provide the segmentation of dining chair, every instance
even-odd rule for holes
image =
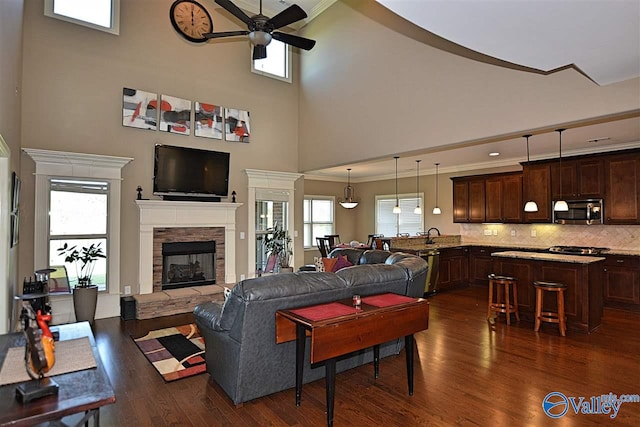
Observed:
[[[316,237],[316,239],[317,245],[321,255],[321,257],[326,258],[331,249],[330,248],[329,242],[329,238],[325,237]]]

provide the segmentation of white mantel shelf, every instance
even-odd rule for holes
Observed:
[[[189,227],[225,227],[225,283],[236,283],[235,245],[236,211],[242,203],[212,202],[168,201],[160,200],[135,200],[136,204],[139,210],[139,284],[140,294],[153,293],[153,228]]]

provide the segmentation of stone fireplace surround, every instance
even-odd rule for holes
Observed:
[[[181,241],[182,237],[194,240],[217,240],[217,263],[216,284],[222,286],[226,284],[236,282],[235,240],[236,222],[236,209],[243,205],[239,203],[213,202],[194,202],[154,200],[135,200],[139,210],[139,294],[147,294],[161,291],[161,241]],[[156,266],[158,255],[160,259],[160,265]]]

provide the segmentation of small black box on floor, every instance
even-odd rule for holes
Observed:
[[[125,296],[120,299],[121,316],[123,320],[134,320],[136,315],[135,300],[132,296]]]

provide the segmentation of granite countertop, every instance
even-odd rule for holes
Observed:
[[[485,247],[506,248],[515,250],[538,251],[545,252],[549,247],[548,245],[542,246],[518,244],[498,244],[475,242],[459,242],[457,243],[447,243],[423,245],[422,247],[405,248],[401,247],[392,247],[393,250],[416,254],[434,249],[454,248],[463,247]],[[636,256],[640,256],[640,248],[637,250],[615,249],[611,249],[601,255],[615,255]],[[584,257],[584,255],[580,255],[580,257]]]
[[[544,261],[564,262],[569,263],[588,264],[605,260],[605,257],[576,255],[568,255],[552,253],[539,253],[533,252],[511,251],[504,252],[493,253],[492,256],[499,257],[525,259]]]

